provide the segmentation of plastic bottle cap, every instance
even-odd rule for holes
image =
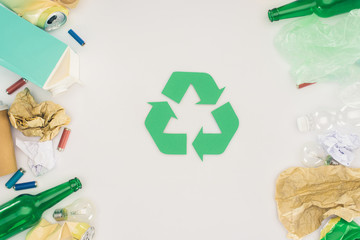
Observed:
[[[300,132],[306,132],[310,131],[310,125],[307,117],[306,116],[302,116],[302,117],[297,118],[297,125]]]

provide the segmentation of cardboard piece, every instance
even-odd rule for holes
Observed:
[[[288,231],[288,238],[297,240],[311,233],[319,228],[323,220],[332,215],[338,216],[349,222],[354,218],[360,216],[360,169],[354,169],[339,165],[337,166],[324,166],[316,168],[290,168],[281,173],[277,180],[275,198],[277,203],[278,215],[280,220]]]
[[[0,104],[0,177],[3,176],[13,173],[17,171],[17,167],[14,149],[14,146],[11,132],[10,123],[8,117],[8,111],[6,106],[2,105],[1,101]]]
[[[25,88],[22,92],[18,93],[14,101],[9,110],[9,118],[11,123],[13,127],[21,131],[25,136],[34,137],[36,136],[41,137],[40,141],[45,141],[52,140],[59,132],[61,127],[70,123],[71,119],[65,112],[64,108],[59,105],[54,103],[50,101],[46,101],[39,104],[36,103],[30,92],[28,88]]]
[[[62,93],[75,83],[79,82],[79,56],[74,52],[64,43],[20,17],[6,8],[0,5],[0,65],[1,65],[42,88],[49,91],[54,95]]]

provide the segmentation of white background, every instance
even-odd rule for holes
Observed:
[[[296,126],[296,117],[324,107],[336,109],[342,105],[337,98],[338,86],[334,84],[318,84],[298,90],[289,74],[289,65],[280,57],[273,44],[274,36],[287,21],[270,23],[267,18],[267,10],[284,4],[289,1],[243,0],[199,0],[105,1],[81,0],[77,8],[71,11],[68,22],[63,28],[51,34],[68,44],[80,55],[83,86],[74,86],[65,94],[56,98],[31,83],[27,85],[38,102],[50,100],[63,106],[72,118],[70,125],[72,132],[65,151],[61,153],[55,169],[46,175],[35,179],[28,168],[25,155],[16,148],[18,166],[28,170],[22,181],[38,180],[39,188],[23,192],[35,194],[64,182],[76,176],[82,181],[84,188],[56,206],[65,206],[80,197],[87,197],[93,201],[97,209],[96,219],[93,224],[97,231],[95,239],[154,240],[204,239],[208,240],[269,239],[286,239],[286,230],[278,220],[275,199],[275,181],[280,172],[291,166],[301,166],[300,155],[304,143],[316,140],[315,135],[298,133]],[[173,71],[207,72],[212,75],[219,87],[227,87],[216,106],[195,106],[198,98],[194,90],[190,89],[179,106],[160,93]],[[240,124],[239,129],[223,155],[205,156],[202,163],[191,145],[201,126],[208,132],[219,132],[211,114],[212,110],[229,100],[239,117]],[[188,154],[184,156],[173,156],[160,153],[144,126],[144,121],[151,108],[147,101],[169,101],[179,120],[172,119],[166,132],[188,133]],[[5,89],[18,79],[17,75],[1,68],[0,73],[1,100],[10,105],[16,95],[7,96]],[[0,187],[0,203],[6,202],[20,193]],[[79,46],[66,32],[71,27],[87,42],[84,47]],[[29,140],[13,128],[13,136]],[[0,178],[0,186],[4,185],[10,176]],[[44,215],[50,222],[53,208]],[[25,232],[12,239],[24,239]],[[60,136],[53,139],[56,148]],[[319,239],[317,233],[308,239]]]

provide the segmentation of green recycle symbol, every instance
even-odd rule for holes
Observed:
[[[168,102],[149,102],[152,107],[145,121],[145,125],[152,138],[160,151],[165,154],[176,154],[183,155],[187,153],[187,134],[163,133],[171,118],[178,119],[170,106]],[[226,149],[237,130],[239,125],[239,120],[229,102],[212,111],[212,114],[221,132],[222,133],[203,133],[202,127],[192,144],[202,161],[204,155],[211,155],[222,154]],[[219,89],[214,80],[208,73],[187,72],[174,72],[171,76],[162,92],[162,94],[179,104],[188,89],[192,84],[201,101],[196,104],[206,104],[215,105],[223,92],[224,88]]]

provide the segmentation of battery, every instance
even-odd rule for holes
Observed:
[[[58,145],[57,150],[61,152],[64,151],[65,148],[70,134],[71,133],[71,129],[67,128],[64,128],[61,138]]]
[[[28,189],[35,188],[37,187],[37,183],[36,181],[32,181],[30,182],[23,183],[17,184],[16,183],[13,187],[15,191],[16,189],[16,191]]]
[[[5,185],[8,189],[12,188],[24,174],[25,172],[26,171],[21,168],[8,180],[8,181]]]
[[[68,32],[82,47],[83,45],[84,47],[85,43],[82,38],[77,35],[71,28]]]
[[[22,78],[20,79],[8,88],[6,89],[6,93],[9,95],[13,93],[20,88],[25,85],[28,81],[26,79]]]

